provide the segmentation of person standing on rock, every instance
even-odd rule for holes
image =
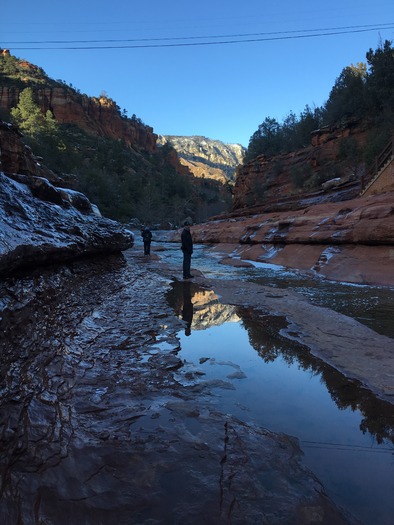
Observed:
[[[191,256],[193,252],[193,242],[190,230],[191,221],[187,220],[184,223],[184,228],[181,234],[181,243],[182,243],[181,247],[183,254],[183,278],[188,279],[193,278],[190,271],[191,261]]]
[[[152,234],[148,227],[144,227],[141,234],[143,240],[144,248],[144,255],[150,255],[150,247],[152,238]]]

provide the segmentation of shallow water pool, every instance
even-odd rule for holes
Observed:
[[[221,305],[212,292],[199,289],[195,283],[178,281],[173,283],[168,299],[176,312],[186,323],[185,330],[179,333],[181,348],[179,355],[185,362],[178,380],[187,382],[187,370],[198,372],[201,381],[209,381],[211,385],[217,385],[213,401],[221,412],[229,413],[248,423],[253,423],[276,432],[283,432],[298,438],[305,457],[305,463],[321,481],[332,500],[366,525],[393,525],[394,515],[394,406],[378,400],[367,391],[310,355],[306,348],[282,335],[287,322],[283,317],[262,314],[250,309]],[[338,293],[329,290],[324,294],[326,304],[330,296],[338,299]],[[318,301],[321,294],[313,290],[312,299]],[[256,280],[256,274],[248,276]]]

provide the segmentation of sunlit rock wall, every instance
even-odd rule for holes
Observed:
[[[192,231],[194,242],[218,245],[218,251],[229,251],[234,258],[272,263],[314,272],[332,279],[352,282],[394,285],[393,265],[394,261],[394,191],[379,195],[349,200],[345,202],[329,203],[311,206],[301,210],[256,214],[251,216],[227,218],[193,226]]]
[[[33,88],[38,102],[44,113],[49,109],[59,123],[74,124],[91,134],[122,140],[131,147],[152,152],[156,150],[156,136],[151,127],[146,125],[137,119],[124,118],[120,115],[118,107],[114,101],[106,97],[91,97],[81,94],[66,86],[62,87],[39,87]],[[0,91],[0,109],[8,113],[12,108],[17,106],[21,89],[14,86],[1,86]]]

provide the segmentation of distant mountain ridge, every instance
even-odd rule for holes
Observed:
[[[177,152],[182,164],[188,167],[195,177],[200,177],[211,178],[223,182],[234,182],[236,167],[242,163],[246,150],[241,144],[226,144],[221,141],[207,138],[203,136],[189,136],[159,135],[157,141],[157,145],[171,144]]]

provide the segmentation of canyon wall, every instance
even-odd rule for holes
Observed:
[[[18,59],[10,54],[9,50],[0,50],[4,61],[1,73],[0,92],[0,110],[3,120],[8,118],[11,109],[18,105],[20,93],[27,87],[31,87],[34,91],[37,102],[44,113],[49,109],[57,121],[64,124],[74,124],[90,134],[123,140],[128,146],[150,152],[155,150],[157,136],[153,133],[153,129],[134,116],[131,118],[127,118],[113,100],[104,95],[97,97],[91,97],[81,93],[77,90],[62,81],[50,79],[41,68],[22,59]]]
[[[120,252],[133,246],[133,234],[113,220],[104,218],[84,194],[62,187],[62,180],[44,166],[35,158],[30,149],[23,145],[19,132],[10,125],[0,122],[0,275],[4,276],[20,269],[31,271],[38,266],[56,263],[62,263],[82,256]]]
[[[234,265],[251,265],[256,263],[271,263],[277,265],[309,272],[315,277],[320,276],[335,280],[364,284],[374,284],[394,286],[394,192],[389,192],[379,195],[358,198],[345,201],[313,205],[300,210],[271,212],[212,220],[206,223],[193,226],[192,231],[194,242],[215,245],[214,249],[222,254],[222,263]]]
[[[271,157],[260,156],[238,167],[234,191],[233,207],[231,213],[215,217],[210,221],[193,227],[193,238],[196,243],[212,244],[222,255],[222,262],[236,266],[244,266],[268,263],[309,272],[315,277],[319,276],[356,283],[394,286],[394,198],[393,159],[389,160],[385,169],[365,196],[359,196],[366,177],[364,164],[358,160],[362,157],[351,153],[354,147],[360,151],[368,145],[368,125],[353,120],[344,126],[325,127],[312,133],[310,146],[300,150]]]
[[[149,152],[154,152],[156,147],[156,136],[153,132],[153,128],[146,125],[137,119],[122,117],[116,104],[113,100],[104,96],[98,97],[90,97],[81,94],[65,86],[58,85],[53,87],[44,87],[36,86],[34,90],[38,103],[45,113],[49,109],[60,124],[73,124],[78,126],[83,130],[89,133],[110,138],[123,140],[128,146],[139,149],[143,149]],[[9,112],[11,108],[16,107],[19,101],[19,96],[22,89],[15,86],[0,86],[0,109],[4,113]]]
[[[234,191],[233,211],[240,212],[251,207],[262,208],[268,205],[272,207],[276,204],[289,202],[288,209],[296,206],[299,201],[325,194],[328,189],[332,192],[339,192],[345,188],[347,194],[340,199],[354,198],[359,194],[361,187],[361,178],[365,170],[364,164],[353,159],[349,152],[350,148],[350,140],[357,144],[358,148],[363,149],[367,141],[368,129],[367,125],[353,120],[344,126],[335,126],[322,128],[311,134],[311,144],[302,149],[269,157],[262,155],[238,167]],[[330,180],[334,181],[331,188],[324,188],[324,183],[328,184]]]

